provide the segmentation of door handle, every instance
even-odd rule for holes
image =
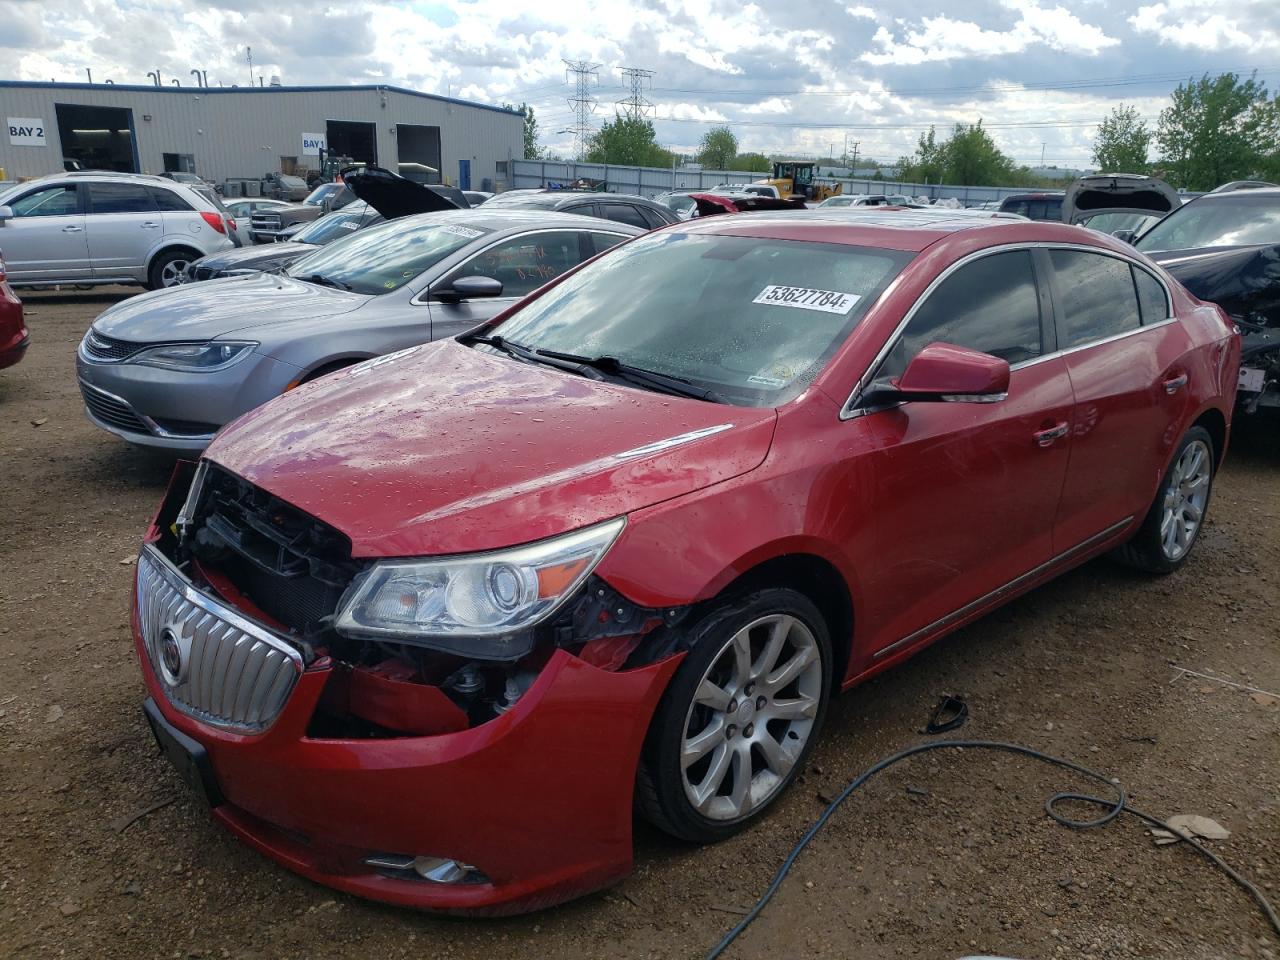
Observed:
[[[62,232],[70,233],[74,233],[83,232],[83,227],[79,226],[69,225],[62,228]]]
[[[158,223],[151,221],[146,221],[141,224],[142,229],[154,229],[160,226]]]
[[[1044,448],[1051,446],[1055,441],[1066,437],[1069,432],[1069,425],[1065,422],[1061,422],[1053,427],[1040,430],[1033,433],[1033,436],[1038,446]]]
[[[1170,395],[1177,393],[1183,387],[1188,383],[1189,377],[1184,373],[1180,375],[1163,381],[1163,385],[1166,393]]]

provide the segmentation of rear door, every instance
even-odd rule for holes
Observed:
[[[75,183],[60,183],[36,188],[9,202],[15,216],[0,228],[0,248],[5,258],[9,280],[16,283],[89,278],[90,270],[81,192]]]
[[[500,240],[469,258],[432,286],[433,289],[448,289],[458,278],[475,276],[497,279],[503,283],[502,296],[449,303],[431,298],[431,339],[455,336],[493,317],[519,299],[595,254],[596,249],[587,230],[544,230],[530,232]]]
[[[1181,324],[1169,318],[1170,302],[1164,284],[1144,268],[1116,255],[1082,248],[1044,250],[1052,285],[1059,350],[1063,352],[1076,401],[1072,416],[1072,455],[1058,516],[1055,542],[1064,550],[1146,515],[1156,488],[1189,397],[1190,370],[1182,363],[1192,344]]]
[[[139,275],[145,267],[147,254],[165,233],[163,217],[153,197],[144,184],[129,182],[89,182],[86,226],[90,258],[95,278],[123,275]]]
[[[917,644],[999,596],[1054,556],[1053,527],[1070,453],[1069,419],[1074,401],[1064,359],[1053,354],[1049,304],[1031,250],[1019,249],[983,255],[960,266],[926,295],[876,373],[877,380],[899,376],[917,353],[931,343],[942,342],[979,350],[1007,360],[1012,367],[1008,396],[993,402],[906,402],[888,409],[868,411],[861,419],[869,454],[849,483],[850,495],[874,500],[876,521],[872,530],[858,530],[849,550],[859,568],[868,663]]]

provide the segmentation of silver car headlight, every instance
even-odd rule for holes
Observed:
[[[345,636],[410,643],[462,656],[499,660],[515,660],[532,650],[533,636],[528,629],[550,616],[587,578],[624,527],[624,518],[620,518],[534,544],[495,552],[426,560],[396,560],[377,563],[355,581],[335,621],[335,629]]]
[[[232,342],[216,341],[199,344],[171,344],[153,347],[142,351],[130,358],[130,362],[171,369],[210,372],[224,369],[241,360],[258,344],[254,342]]]

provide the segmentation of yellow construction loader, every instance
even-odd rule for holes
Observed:
[[[820,181],[814,177],[815,162],[778,161],[774,162],[771,177],[754,183],[775,187],[782,199],[801,199],[817,203],[842,192],[842,184]]]

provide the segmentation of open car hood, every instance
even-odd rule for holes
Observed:
[[[1062,218],[1065,223],[1076,224],[1088,216],[1099,212],[1134,213],[1162,216],[1181,206],[1181,199],[1176,190],[1159,178],[1128,174],[1099,174],[1079,178],[1067,188],[1062,205]]]
[[[730,197],[708,193],[688,194],[697,206],[697,213],[699,217],[728,213],[769,210],[786,210],[807,209],[805,202],[801,200],[782,199],[762,196],[742,197]]]
[[[388,220],[415,214],[465,208],[471,205],[457,188],[441,185],[422,185],[379,167],[352,167],[340,172],[341,179],[357,198],[363,201]]]

